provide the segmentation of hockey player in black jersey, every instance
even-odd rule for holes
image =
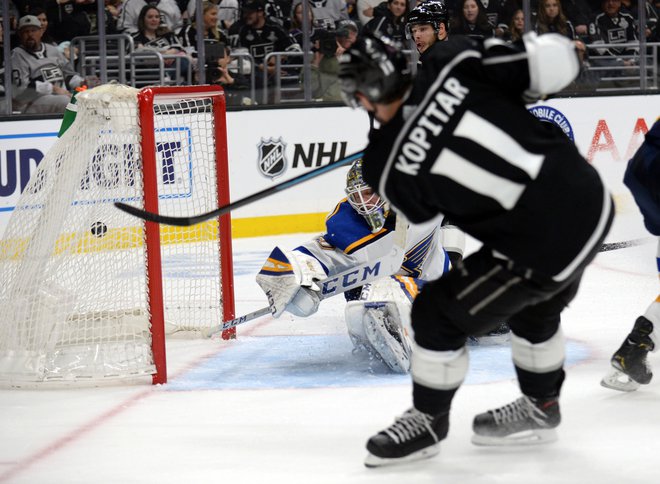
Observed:
[[[415,105],[419,103],[426,90],[427,86],[431,84],[439,72],[432,60],[435,51],[442,48],[441,42],[448,40],[449,32],[449,14],[444,0],[428,0],[419,4],[408,13],[405,29],[407,36],[413,40],[420,55],[417,64],[417,70],[414,81],[416,86],[411,92],[411,96],[406,100],[408,104]]]
[[[368,439],[366,466],[379,466],[429,457],[439,452],[439,443],[448,434],[450,402],[466,375],[468,365],[467,336],[485,333],[500,320],[507,320],[512,330],[512,354],[522,396],[511,403],[475,416],[473,442],[482,446],[539,443],[554,440],[560,420],[559,395],[564,377],[564,343],[560,326],[560,313],[576,294],[584,269],[595,256],[613,218],[612,201],[598,174],[578,152],[574,144],[555,126],[540,122],[526,110],[523,100],[559,91],[574,79],[580,67],[572,42],[560,35],[527,33],[522,45],[508,45],[495,40],[479,45],[464,37],[453,35],[440,51],[443,68],[414,111],[404,105],[413,81],[402,52],[388,40],[364,37],[342,56],[339,76],[346,101],[372,111],[381,125],[379,130],[372,130],[364,157],[364,179],[413,223],[425,222],[442,213],[484,245],[444,277],[426,285],[413,304],[412,315],[415,342],[412,353],[413,407],[397,418],[394,424]]]

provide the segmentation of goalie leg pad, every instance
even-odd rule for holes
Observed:
[[[372,303],[372,305],[367,306],[364,318],[364,329],[367,339],[371,346],[387,366],[393,371],[397,373],[406,373],[410,370],[411,343],[404,332],[397,318],[392,315],[388,314],[387,305],[377,305]]]

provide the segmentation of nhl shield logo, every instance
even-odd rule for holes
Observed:
[[[283,174],[286,169],[287,165],[285,154],[285,144],[280,137],[276,140],[271,138],[266,140],[262,138],[260,143],[258,146],[259,158],[258,167],[262,174],[267,177],[274,178]]]

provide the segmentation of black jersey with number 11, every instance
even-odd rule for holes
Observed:
[[[559,281],[569,276],[584,260],[607,229],[612,209],[611,198],[595,169],[581,156],[573,143],[554,125],[541,122],[528,112],[521,95],[530,86],[526,52],[496,43],[488,49],[463,37],[455,36],[435,51],[434,59],[439,75],[426,90],[418,107],[403,107],[390,122],[370,134],[370,142],[364,158],[364,179],[412,222],[424,222],[441,212],[462,229],[502,256]]]

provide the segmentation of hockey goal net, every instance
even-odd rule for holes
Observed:
[[[151,375],[154,383],[166,382],[165,333],[201,334],[201,330],[234,318],[230,220],[228,216],[191,227],[171,227],[145,223],[116,209],[112,202],[121,201],[153,211],[182,216],[208,211],[229,202],[224,94],[220,89],[204,86],[134,89],[120,85],[106,85],[77,94],[77,119],[41,161],[17,203],[0,243],[0,309],[0,380],[12,384],[32,382],[94,382]]]

